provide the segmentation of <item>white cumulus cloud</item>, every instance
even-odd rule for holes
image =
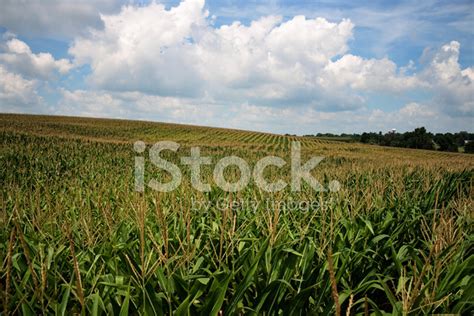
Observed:
[[[37,86],[37,81],[33,80],[28,80],[22,77],[21,75],[10,72],[0,64],[0,103],[2,111],[15,112],[23,112],[26,110],[31,110],[41,104],[41,97],[38,95],[36,90]]]
[[[27,77],[46,79],[51,79],[59,75],[63,75],[69,72],[73,66],[69,60],[65,59],[56,59],[49,53],[40,53],[36,54],[32,52],[29,46],[24,42],[16,38],[12,38],[4,42],[0,43],[0,64],[12,71],[16,73],[19,73]]]
[[[324,76],[325,84],[332,87],[348,86],[355,90],[396,92],[409,90],[425,86],[416,76],[404,75],[393,61],[387,58],[379,59],[365,59],[361,57],[348,54],[334,62],[330,62],[325,68],[326,76]]]
[[[303,16],[296,16],[286,21],[277,16],[262,17],[246,26],[238,22],[214,28],[202,0],[186,0],[168,10],[162,5],[154,2],[144,7],[124,6],[119,14],[101,16],[105,27],[92,31],[88,36],[76,38],[69,51],[77,64],[90,63],[92,70],[89,80],[96,88],[114,91],[136,91],[164,96],[187,97],[209,97],[217,101],[242,103],[246,102],[272,106],[308,105],[323,110],[340,110],[357,108],[363,106],[363,98],[356,90],[405,90],[417,87],[417,80],[403,75],[392,61],[385,59],[366,60],[352,55],[345,55],[349,49],[349,42],[353,36],[353,23],[345,18],[336,24],[323,18],[309,19]]]
[[[430,84],[434,95],[433,104],[447,113],[456,116],[474,116],[474,68],[470,67],[462,69],[459,63],[460,43],[456,41],[452,41],[444,45],[437,51],[426,69],[420,76],[424,80]]]
[[[129,2],[128,0],[63,0],[2,0],[0,14],[0,25],[17,34],[32,36],[69,38],[85,32],[90,27],[99,28],[103,26],[100,17],[100,12],[105,13],[109,13],[118,11],[122,3]]]

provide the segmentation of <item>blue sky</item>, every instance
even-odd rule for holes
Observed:
[[[397,129],[402,131],[425,125],[431,131],[474,130],[474,5],[472,1],[227,1],[207,0],[163,1],[124,1],[106,0],[84,1],[19,1],[6,0],[0,15],[0,111],[5,112],[36,113],[141,119],[239,128],[284,133],[355,132]]]

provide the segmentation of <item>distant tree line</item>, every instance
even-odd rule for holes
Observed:
[[[315,135],[304,135],[308,136],[328,138],[333,138],[336,140],[342,140],[387,146],[407,148],[424,149],[454,152],[458,152],[460,148],[464,148],[464,152],[469,153],[474,153],[474,134],[463,131],[456,133],[438,133],[434,134],[426,131],[425,127],[419,127],[412,131],[403,133],[392,132],[388,132],[384,134],[381,132],[377,133],[373,132],[358,134],[343,134],[319,133]]]

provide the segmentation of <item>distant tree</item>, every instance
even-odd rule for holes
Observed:
[[[386,146],[399,147],[406,147],[406,146],[403,140],[403,134],[402,134],[390,132],[385,134],[382,141],[382,145]]]
[[[455,138],[453,134],[449,133],[443,134],[439,133],[435,135],[434,135],[433,139],[435,143],[439,146],[438,150],[443,151],[457,152],[458,150],[458,145]]]
[[[464,147],[464,152],[467,153],[474,153],[474,141],[470,140],[472,141],[467,142]]]
[[[369,133],[364,132],[364,134],[363,132],[360,138],[360,141],[363,143],[369,143],[370,137]]]
[[[360,140],[362,143],[375,144],[381,144],[381,139],[382,141],[383,136],[379,134],[371,132],[372,133],[364,133],[360,136]]]
[[[471,140],[470,135],[469,133],[465,131],[460,131],[462,132],[457,133],[455,137],[455,140],[458,146],[464,146],[465,144],[465,140]]]
[[[407,133],[409,136],[407,140],[408,142],[408,147],[412,148],[421,149],[433,149],[433,143],[429,133],[427,133],[425,128],[424,127],[415,128],[414,132],[408,133]]]
[[[419,127],[412,131],[403,133],[399,133],[392,131],[382,134],[382,132],[364,132],[361,134],[351,134],[343,133],[339,135],[330,133],[317,133],[316,136],[330,138],[330,137],[339,138],[345,138],[344,141],[359,142],[369,144],[376,144],[384,146],[412,148],[457,152],[459,147],[462,146],[466,147],[465,151],[470,152],[472,146],[474,146],[474,134],[463,131],[456,133],[441,133],[433,134],[427,131],[425,127]]]

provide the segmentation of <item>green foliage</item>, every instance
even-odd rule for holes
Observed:
[[[458,148],[464,146],[466,141],[467,143],[474,141],[474,134],[465,132],[453,133],[440,133],[434,134],[427,132],[424,127],[420,127],[411,132],[400,133],[390,132],[383,135],[381,133],[362,133],[362,135],[353,135],[353,139],[359,139],[361,143],[372,144],[376,144],[385,146],[396,147],[420,149],[435,149],[440,151],[453,152],[458,152]],[[465,150],[465,152],[469,152],[469,150]]]
[[[474,140],[472,140],[467,143],[466,143],[464,147],[464,151],[467,153],[474,153]]]

